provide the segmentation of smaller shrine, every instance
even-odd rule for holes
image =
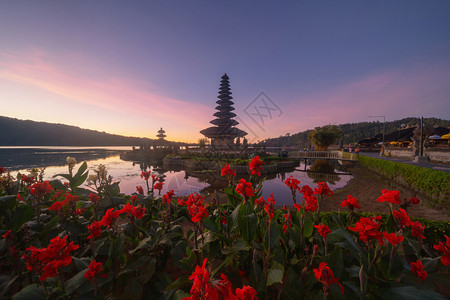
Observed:
[[[160,141],[164,140],[166,136],[165,133],[165,132],[161,127],[160,130],[159,130],[157,135],[156,135]]]

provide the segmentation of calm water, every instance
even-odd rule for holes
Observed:
[[[173,189],[178,197],[195,192],[209,193],[216,189],[221,189],[227,185],[227,181],[216,174],[165,169],[161,162],[152,162],[149,166],[136,162],[120,160],[120,153],[131,148],[129,147],[0,147],[0,165],[9,169],[15,177],[18,171],[23,174],[28,174],[31,167],[46,167],[44,174],[44,180],[51,180],[53,175],[61,173],[68,173],[66,162],[66,156],[75,157],[79,163],[85,161],[88,165],[89,174],[94,174],[93,170],[97,169],[100,164],[106,165],[109,175],[113,176],[113,181],[118,181],[122,193],[130,194],[136,191],[136,186],[145,186],[145,182],[140,176],[142,170],[150,170],[155,174],[163,178],[164,182],[162,193]],[[343,174],[323,174],[322,171],[344,173],[345,169],[336,162],[332,162],[327,165],[318,166],[313,163],[309,163],[305,166],[303,162],[296,168],[289,170],[285,173],[273,174],[268,177],[263,186],[263,195],[266,199],[273,192],[277,205],[292,205],[291,192],[284,183],[285,179],[291,176],[300,180],[302,185],[306,184],[315,187],[317,182],[327,181],[332,190],[344,187],[351,178],[351,175]]]

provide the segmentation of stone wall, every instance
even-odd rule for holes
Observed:
[[[429,160],[433,162],[440,163],[450,164],[450,149],[436,149],[431,148],[427,149],[424,149],[424,156],[427,156]],[[411,149],[393,148],[386,148],[386,151],[389,151],[391,157],[398,157],[402,158],[413,159],[413,152]]]

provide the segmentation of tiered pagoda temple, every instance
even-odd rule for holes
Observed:
[[[159,130],[157,135],[155,136],[157,136],[159,140],[164,140],[165,136],[166,138],[165,132],[161,127],[160,130]]]
[[[229,78],[226,73],[221,78],[221,82],[219,90],[218,101],[215,102],[219,105],[216,108],[217,112],[213,115],[217,118],[209,122],[214,125],[199,132],[211,140],[211,146],[221,149],[234,149],[236,146],[235,140],[245,136],[246,132],[235,127],[239,123],[233,119],[237,115],[232,112],[234,108],[230,89]]]

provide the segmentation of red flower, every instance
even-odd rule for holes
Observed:
[[[401,204],[400,196],[399,195],[399,191],[394,191],[396,190],[390,191],[383,189],[382,192],[383,195],[378,198],[377,201],[380,202],[389,202],[393,204]]]
[[[292,190],[301,190],[299,186],[300,182],[300,181],[296,179],[291,176],[290,177],[286,179],[284,183]]]
[[[202,203],[194,203],[189,207],[189,211],[191,215],[191,220],[194,222],[198,222],[209,215],[207,210]]]
[[[428,274],[424,269],[424,267],[420,260],[415,261],[417,262],[412,262],[411,265],[411,269],[412,273],[422,280],[422,281],[426,279],[428,275]]]
[[[7,169],[3,167],[0,167],[0,175],[7,171]]]
[[[313,190],[308,185],[304,185],[301,189],[300,192],[302,193],[304,197],[311,196],[312,196],[313,192]]]
[[[246,182],[246,180],[242,178],[241,178],[239,183],[236,187],[235,191],[240,194],[244,196],[245,199],[249,198],[247,197],[255,196],[254,193],[254,191],[252,187],[252,183],[250,182]]]
[[[360,207],[357,199],[350,195],[348,195],[348,198],[342,202],[341,202],[340,206],[343,207],[347,207],[352,211],[355,209],[353,208],[361,209]]]
[[[404,209],[400,208],[399,209],[398,211],[394,210],[393,213],[394,217],[399,220],[400,223],[403,227],[410,226],[412,222]]]
[[[284,214],[285,221],[283,225],[283,229],[286,234],[288,228],[292,227],[292,219],[290,213],[286,214]]]
[[[315,196],[306,194],[304,197],[305,197],[305,201],[304,201],[306,205],[305,206],[305,211],[309,211],[313,212],[317,210],[318,208],[318,201],[316,197]]]
[[[84,277],[89,281],[93,279],[94,277],[102,272],[102,263],[98,262],[94,259],[90,264],[87,271],[85,272]]]
[[[331,285],[337,283],[341,288],[341,293],[344,294],[344,290],[342,286],[338,281],[338,278],[334,277],[334,275],[333,271],[329,268],[325,262],[321,262],[318,269],[313,269],[316,279],[324,285],[323,290],[324,294],[328,296],[328,290]]]
[[[95,238],[101,235],[101,226],[100,222],[94,222],[86,227],[88,228],[90,235],[86,238],[89,239]]]
[[[147,181],[150,177],[151,173],[151,171],[146,171],[148,172],[143,171],[141,174],[141,178],[142,178]]]
[[[236,175],[235,171],[237,170],[232,170],[229,165],[228,162],[221,171],[221,176],[234,176]]]
[[[394,233],[387,233],[385,230],[383,233],[384,238],[390,243],[393,245],[391,246],[395,246],[399,244],[403,241],[403,236],[398,236]]]
[[[22,175],[21,179],[22,181],[23,182],[27,184],[31,184],[34,183],[35,179],[34,177],[30,176],[30,177],[26,175]]]
[[[130,203],[134,205],[138,203],[139,202],[139,198],[135,195],[132,195],[129,200],[130,200]]]
[[[145,212],[145,208],[140,205],[133,207],[132,214],[135,218],[140,219],[144,216]]]
[[[85,209],[83,208],[78,208],[76,211],[76,215],[82,215],[84,213]]]
[[[328,234],[332,232],[329,227],[320,223],[318,225],[314,225],[314,226],[318,231],[318,232],[324,239],[326,238]]]
[[[349,230],[359,233],[359,239],[366,243],[372,240],[377,240],[381,245],[383,242],[382,234],[379,230],[380,226],[381,216],[375,216],[371,218],[361,217],[359,222],[358,222],[352,227],[348,227]]]
[[[298,211],[302,210],[305,208],[299,204],[294,204],[294,206],[297,210]]]
[[[57,201],[52,205],[48,208],[48,209],[52,211],[60,211],[64,205],[63,204],[62,202],[58,201]]]
[[[236,295],[239,300],[258,300],[257,293],[255,289],[253,287],[249,286],[243,286],[243,288],[241,289],[237,288],[236,291]]]
[[[412,235],[417,238],[421,239],[425,239],[424,235],[423,237],[423,231],[424,233],[425,226],[420,223],[419,221],[414,221],[416,222],[411,222],[412,229],[411,230]]]
[[[23,201],[24,200],[23,196],[22,198],[19,192],[16,197],[17,200],[19,201]]]
[[[100,201],[100,197],[96,194],[92,193],[90,193],[89,198],[89,200],[95,204],[99,202]]]
[[[257,207],[263,207],[263,206],[265,202],[264,198],[262,196],[258,199],[254,199],[256,200],[254,202]]]
[[[172,190],[168,191],[164,196],[163,194],[163,199],[166,204],[170,204],[171,202],[171,198],[174,194],[174,190]]]
[[[317,186],[318,187],[314,189],[314,194],[324,196],[329,195],[331,199],[333,194],[333,193],[329,187],[328,186],[326,182],[319,182]]]
[[[271,222],[274,216],[274,203],[268,201],[264,208],[265,212],[268,214],[269,218],[269,222]]]
[[[190,291],[191,295],[192,295],[191,299],[209,299],[211,295],[212,290],[214,290],[210,282],[209,281],[210,277],[210,273],[206,269],[207,258],[206,257],[203,261],[202,267],[196,266],[196,268],[189,278],[190,280],[194,280],[192,287]]]
[[[12,237],[12,230],[7,231],[5,234],[2,235],[3,238],[8,239],[10,237]]]
[[[249,164],[249,168],[251,175],[255,175],[255,174],[259,176],[261,175],[260,171],[264,169],[260,166],[265,163],[263,162],[260,159],[259,161],[259,156],[255,156]]]
[[[226,225],[227,224],[227,220],[225,216],[221,216],[221,220],[222,224]]]
[[[38,182],[34,184],[29,188],[32,195],[38,198],[40,198],[53,191],[53,189],[49,183],[49,181],[45,181],[43,182]]]
[[[420,202],[420,200],[416,197],[411,197],[409,200],[410,203],[415,204],[419,204]]]
[[[155,175],[151,175],[152,179],[152,183],[153,183],[159,180],[159,178]]]
[[[154,189],[157,190],[161,191],[163,187],[164,183],[162,182],[158,182],[154,184]]]
[[[136,186],[136,191],[137,189],[138,194],[143,195],[144,193],[142,186]]]
[[[108,209],[100,222],[101,225],[108,228],[112,226],[115,222],[115,221],[122,212],[122,210],[114,210],[114,208],[109,208],[111,209]]]
[[[48,278],[55,277],[58,275],[59,269],[70,264],[72,260],[71,252],[79,248],[79,246],[74,244],[74,242],[67,243],[67,235],[62,238],[56,237],[50,240],[50,243],[48,247],[39,249],[34,247],[26,248],[30,253],[21,257],[25,259],[28,270],[33,271],[33,270],[40,275],[40,280],[42,281]]]
[[[445,266],[449,266],[450,264],[450,237],[449,237],[445,235],[446,239],[446,243],[445,244],[440,241],[438,244],[433,246],[433,248],[442,252],[441,261]]]

